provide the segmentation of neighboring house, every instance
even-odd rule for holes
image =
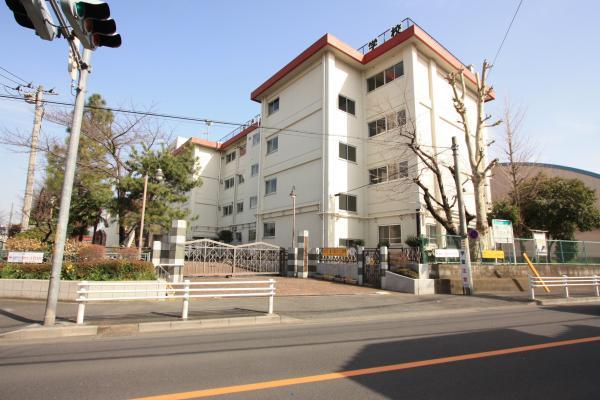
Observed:
[[[520,170],[523,177],[532,177],[540,173],[550,177],[558,177],[568,179],[579,179],[587,186],[592,189],[596,190],[596,195],[597,205],[600,209],[600,174],[588,171],[570,167],[552,164],[540,163],[522,163]],[[511,189],[508,172],[508,163],[501,163],[493,169],[491,182],[492,194],[492,199],[495,201],[505,198],[509,193]],[[600,241],[600,231],[599,229],[587,232],[576,232],[575,236],[576,240],[595,241]]]
[[[421,173],[435,191],[431,174],[423,171],[423,165],[401,142],[397,129],[416,129],[420,144],[429,148],[444,162],[452,163],[451,136],[457,136],[466,160],[463,132],[457,122],[458,116],[453,107],[451,89],[445,78],[447,73],[465,67],[458,59],[411,21],[405,20],[394,36],[363,54],[329,34],[323,36],[251,93],[251,99],[261,104],[261,116],[217,143],[193,137],[179,146],[193,145],[203,185],[193,190],[186,206],[196,218],[188,223],[188,238],[215,237],[220,229],[233,230],[235,242],[267,241],[285,247],[291,246],[293,211],[290,193],[294,187],[296,195],[296,232],[309,231],[311,247],[345,246],[360,238],[369,248],[387,240],[392,246],[401,246],[408,236],[422,234],[431,236],[442,233],[441,228],[425,210],[421,193],[411,179]],[[475,112],[474,74],[466,68],[467,86],[467,106]],[[470,210],[474,210],[472,188],[466,188],[465,201]],[[453,179],[447,174],[447,186],[454,187]],[[468,171],[468,164],[463,164],[462,171]]]

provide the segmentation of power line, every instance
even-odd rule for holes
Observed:
[[[20,85],[22,84],[17,81],[7,76],[0,73],[0,77],[2,77],[18,85]]]
[[[103,106],[103,107],[87,105],[84,108],[115,112],[136,115],[170,119],[209,124],[240,127],[248,124],[243,123],[202,118],[144,111],[132,110]],[[331,133],[327,136],[334,137],[338,137],[348,139],[354,139],[373,142],[373,143],[392,144],[405,144],[405,141],[382,139],[370,137],[369,138]],[[323,132],[309,131],[295,129],[271,127],[260,125],[262,129],[278,131],[291,136],[295,134],[308,135],[323,136]],[[73,107],[73,103],[51,100],[43,100],[44,103],[56,105],[60,106]],[[4,98],[14,100],[24,100],[19,96],[0,95],[0,98]],[[423,144],[419,146],[441,149],[444,148],[450,149],[450,147],[438,147]]]
[[[521,7],[523,0],[520,0],[518,5],[515,11],[511,21],[507,29],[498,49],[491,65],[495,65],[498,57],[507,38],[511,28]]]
[[[5,68],[1,66],[0,65],[0,69],[4,71],[14,77],[20,80],[26,84],[30,83],[30,81],[27,81],[15,74]]]

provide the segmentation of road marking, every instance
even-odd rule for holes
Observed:
[[[222,387],[139,398],[132,400],[183,400],[260,390],[302,384],[341,379],[358,376],[382,373],[462,361],[492,357],[503,355],[526,352],[571,345],[600,341],[600,336],[558,341],[547,343],[510,348],[453,356],[389,365],[308,376],[260,382],[249,384]]]

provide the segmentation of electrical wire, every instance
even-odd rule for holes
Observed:
[[[520,9],[523,2],[523,0],[520,0],[518,5],[514,13],[510,23],[500,44],[500,45],[492,62],[492,65],[495,65],[498,57],[501,51],[510,31],[513,24]]]
[[[17,81],[7,76],[0,73],[0,77],[2,77],[18,85],[20,85],[22,84]]]
[[[113,112],[152,117],[178,120],[208,124],[208,123],[216,125],[242,127],[248,124],[242,123],[185,116],[162,113],[150,112],[117,108],[85,105],[85,108],[109,111]],[[320,138],[324,137],[322,132],[308,131],[295,129],[271,127],[260,125],[260,128],[267,130],[274,130],[290,136],[310,135],[318,136]],[[369,141],[373,143],[392,144],[406,144],[405,141],[382,139],[371,137],[368,138],[343,134],[339,134],[329,133],[328,137],[338,137],[348,139],[355,139],[365,141]],[[61,106],[74,107],[74,103],[43,99],[43,103]],[[0,98],[15,100],[24,100],[17,96],[0,95]],[[450,149],[450,147],[439,147],[421,144],[420,146],[424,147],[441,149],[443,148]]]
[[[29,84],[30,82],[31,81],[27,81],[15,74],[5,68],[1,66],[0,65],[0,69],[11,75],[16,78],[20,80],[26,84]]]

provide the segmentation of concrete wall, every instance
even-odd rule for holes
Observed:
[[[387,271],[384,277],[382,277],[382,289],[418,295],[435,294],[435,279],[414,279]]]
[[[48,280],[22,279],[0,279],[0,298],[8,298],[31,299],[43,300],[47,298],[48,290]],[[135,297],[154,296],[159,295],[164,296],[166,291],[166,282],[162,281],[134,281],[141,283],[152,283],[155,285],[133,285],[129,283],[125,286],[118,281],[112,282],[103,282],[102,290],[113,290],[122,289],[139,290],[143,289],[143,292],[133,293],[127,294],[127,297]],[[77,297],[77,293],[79,281],[60,281],[59,301],[75,301]],[[99,293],[92,296],[95,298],[110,298],[121,297],[125,295],[124,293]],[[98,286],[93,289],[100,289]]]
[[[317,273],[324,276],[340,277],[351,280],[358,281],[358,263],[317,263],[316,266]]]

